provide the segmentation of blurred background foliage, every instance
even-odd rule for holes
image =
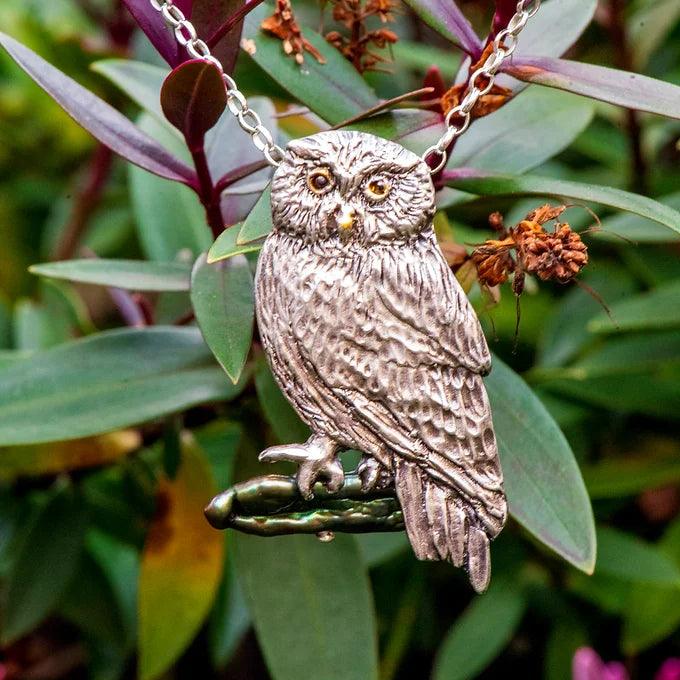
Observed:
[[[0,55],[0,541],[0,678],[271,678],[370,679],[509,677],[570,678],[575,649],[592,646],[604,660],[622,660],[621,676],[678,678],[669,659],[680,656],[680,261],[679,233],[661,225],[649,205],[619,213],[620,197],[593,207],[603,226],[584,235],[591,260],[579,278],[590,288],[527,279],[516,336],[516,300],[507,284],[490,295],[459,271],[479,312],[492,350],[527,382],[529,387],[499,361],[490,383],[497,427],[511,435],[502,460],[531,470],[509,475],[527,485],[543,464],[557,495],[527,508],[511,493],[515,518],[493,547],[494,577],[488,594],[474,597],[464,575],[444,564],[417,564],[403,535],[339,536],[327,546],[306,535],[268,539],[220,534],[206,524],[201,510],[214,493],[263,470],[255,455],[271,442],[299,440],[306,432],[276,388],[255,342],[249,355],[253,311],[248,295],[258,245],[238,245],[232,228],[219,241],[218,255],[234,255],[217,268],[197,265],[189,298],[191,265],[213,242],[203,208],[192,190],[128,165],[85,132],[2,51]],[[474,123],[453,154],[457,165],[631,191],[680,209],[680,102],[673,120],[533,85],[499,111]],[[2,0],[0,27],[120,111],[187,164],[191,162],[181,136],[163,119],[157,95],[169,68],[116,0]],[[579,2],[548,0],[556,21],[547,32],[574,60],[633,71],[680,85],[680,1],[602,0],[578,43]],[[319,63],[307,52],[301,68],[283,54],[278,40],[258,35],[258,22],[272,11],[261,6],[246,20],[244,48],[236,65],[236,79],[281,141],[348,119],[353,107],[318,88]],[[376,51],[385,61],[362,75],[368,85],[353,92],[358,103],[395,97],[440,78],[450,84],[461,64],[460,52],[417,17],[438,3],[415,1],[395,6],[388,27],[397,40]],[[499,210],[512,226],[546,198],[512,195],[520,193],[588,200],[561,190],[488,191],[467,185],[468,196],[444,189],[436,226],[442,243],[467,247],[492,236],[486,217]],[[237,229],[261,237],[266,169],[230,185],[222,200],[222,219]],[[217,177],[260,159],[231,121],[224,120],[207,137],[208,158]],[[36,263],[96,257],[157,264],[97,270],[27,269]],[[492,2],[467,0],[459,4],[480,36],[493,16]],[[319,3],[296,0],[294,9],[307,38],[319,30]],[[594,571],[589,512],[570,453],[577,459],[594,512],[598,548]],[[592,214],[576,206],[564,216],[576,231],[593,226]],[[326,72],[341,83],[349,66],[335,53]],[[581,661],[594,678],[606,677],[596,655]],[[192,308],[214,353],[233,382],[224,373],[192,324]],[[223,283],[229,295],[214,305],[210,294]],[[366,124],[379,133],[394,123],[388,119]],[[322,34],[337,29],[327,7]],[[560,473],[575,486],[559,490]],[[326,55],[334,49],[315,37]]]

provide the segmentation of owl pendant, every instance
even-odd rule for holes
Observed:
[[[340,491],[345,477],[337,453],[349,448],[364,452],[358,471],[365,490],[394,486],[403,514],[408,537],[418,560],[445,560],[467,569],[474,590],[485,591],[490,579],[490,542],[503,528],[507,509],[489,402],[481,377],[490,371],[490,354],[476,315],[440,251],[433,231],[434,189],[429,169],[419,157],[395,143],[363,133],[334,130],[291,142],[273,178],[271,196],[274,229],[263,244],[256,276],[256,312],[262,342],[276,381],[312,434],[306,443],[268,448],[259,456],[262,461],[288,460],[298,464],[297,481],[301,494],[309,499],[315,482],[322,481],[330,491]]]

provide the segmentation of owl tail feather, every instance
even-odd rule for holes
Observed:
[[[474,514],[466,509],[467,503],[451,489],[436,481],[416,463],[395,458],[394,465],[396,490],[403,512],[407,535],[417,558],[421,560],[446,560],[458,567],[465,566],[474,590],[480,593],[487,589],[491,574],[490,543],[486,532],[480,527]]]

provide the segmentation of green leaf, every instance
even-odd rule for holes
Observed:
[[[610,575],[624,580],[642,583],[648,583],[672,586],[680,592],[680,567],[676,564],[655,546],[644,542],[635,536],[621,531],[606,527],[597,527],[598,555],[596,569],[597,573]]]
[[[666,229],[654,221],[627,213],[623,213],[606,219],[602,223],[602,230],[594,232],[593,236],[599,239],[621,244],[621,237],[637,243],[676,243],[680,240],[680,236]],[[656,199],[661,203],[676,210],[680,210],[680,191]]]
[[[502,362],[495,357],[492,373],[485,379],[491,403],[510,512],[522,526],[573,565],[587,573],[592,573],[596,549],[594,523],[591,506],[577,463],[564,436],[546,409],[521,378]]]
[[[197,328],[155,328],[108,331],[34,354],[29,361],[16,363],[0,371],[0,445],[35,443],[84,437],[147,421],[206,402],[233,398],[241,386],[232,386],[215,363]]]
[[[191,299],[197,321],[206,342],[234,384],[238,382],[247,358],[252,340],[254,317],[254,302],[253,281],[248,262],[243,254],[214,264],[208,264],[204,254],[196,262],[192,275]]]
[[[261,248],[261,243],[251,243],[240,245],[236,242],[240,232],[243,227],[243,223],[238,223],[229,228],[225,229],[216,240],[208,252],[207,259],[208,264],[212,264],[237,255],[253,252],[258,252]]]
[[[324,680],[370,680],[378,678],[377,661],[376,627],[369,581],[356,545],[351,536],[339,534],[331,543],[323,544],[314,537],[302,535],[266,538],[235,533],[234,540],[237,573],[249,605],[258,639],[271,674],[275,680],[298,680],[311,674]]]
[[[209,630],[209,641],[212,661],[217,668],[222,669],[228,663],[238,644],[251,626],[251,617],[241,588],[236,577],[232,560],[229,560],[225,566],[222,580],[211,616]]]
[[[546,645],[543,680],[573,680],[571,667],[574,654],[579,647],[589,646],[585,626],[571,616],[566,616],[560,611],[560,616],[551,631]]]
[[[481,671],[487,667],[509,643],[521,620],[527,604],[525,595],[515,582],[497,576],[493,580],[489,589],[485,594],[476,596],[470,605],[458,619],[448,633],[436,657],[433,676],[433,680],[465,680],[477,677]]]
[[[595,464],[582,467],[583,475],[591,499],[618,498],[637,495],[645,490],[680,483],[680,450],[675,446],[671,452],[656,453],[655,441],[649,446],[652,450],[633,457],[607,459]]]
[[[83,545],[84,529],[82,510],[72,489],[62,488],[51,494],[47,501],[37,509],[19,546],[6,582],[6,597],[3,607],[3,619],[2,640],[5,644],[24,635],[51,613],[76,571]]]
[[[581,350],[596,338],[587,330],[588,322],[602,311],[600,303],[584,289],[575,287],[561,298],[548,318],[544,322],[538,343],[538,358],[536,363],[538,367],[554,367],[563,365],[573,359]],[[583,280],[609,305],[620,299],[630,295],[635,291],[635,283],[629,273],[621,268],[609,265],[602,272],[598,269],[586,271]]]
[[[675,331],[641,334],[610,338],[567,368],[534,369],[530,377],[544,389],[580,399],[613,411],[649,413],[656,416],[676,418],[680,415],[680,391],[677,386],[680,375],[680,338]]]
[[[464,168],[446,172],[447,184],[455,188],[480,195],[504,196],[550,196],[560,199],[575,200],[598,203],[630,212],[650,219],[680,233],[680,216],[679,212],[654,200],[607,186],[600,186],[576,182],[529,175],[520,176],[498,175]]]
[[[251,57],[267,74],[294,96],[296,100],[307,106],[330,124],[335,125],[377,105],[379,101],[366,82],[344,57],[321,36],[312,30],[306,30],[305,36],[324,58],[325,63],[321,64],[310,54],[306,52],[304,64],[298,65],[294,59],[284,53],[282,41],[264,33],[259,27],[263,19],[273,13],[272,5],[264,4],[250,11],[244,23],[243,37],[254,42],[255,50]]]
[[[648,0],[634,4],[634,11],[629,15],[627,23],[630,34],[630,46],[636,71],[644,71],[650,58],[676,24],[680,18],[680,4],[675,0]]]
[[[304,441],[309,437],[309,429],[301,420],[278,386],[266,361],[260,361],[255,376],[255,384],[260,405],[267,421],[272,428],[279,443],[292,443]]]
[[[69,339],[70,335],[68,322],[59,314],[44,305],[29,299],[20,299],[16,304],[14,312],[13,339],[14,346],[17,350],[32,351],[46,349],[57,345]]]
[[[157,496],[157,512],[147,536],[143,551],[139,584],[139,680],[153,680],[163,675],[192,641],[210,611],[220,580],[223,563],[223,536],[211,528],[204,519],[202,510],[216,491],[209,465],[203,454],[193,441],[187,440],[183,447],[182,463],[176,478],[171,482],[162,479]]]
[[[137,232],[145,255],[152,260],[172,261],[183,251],[189,251],[195,257],[209,248],[212,242],[211,232],[207,225],[204,210],[196,194],[189,188],[154,176],[134,166],[129,166],[129,178],[132,207],[136,222]],[[187,152],[181,141],[167,126],[160,123],[148,114],[142,114],[138,122],[140,128],[182,157],[186,157]]]
[[[659,642],[676,631],[680,622],[680,589],[636,583],[633,588],[623,614],[622,648],[627,654],[636,655]],[[680,520],[675,520],[666,531],[657,547],[680,568]]]
[[[594,105],[586,99],[541,87],[530,87],[491,116],[481,118],[457,141],[448,166],[466,166],[484,170],[521,174],[541,164],[563,150],[581,133],[591,120],[594,113]]]
[[[597,6],[597,0],[551,0],[542,4],[540,11],[528,21],[519,38],[515,58],[528,55],[543,56],[560,56],[568,50],[579,38],[591,21]]]
[[[680,327],[680,279],[661,286],[652,291],[627,298],[612,305],[611,312],[615,324],[603,313],[591,320],[588,326],[589,330],[596,333],[654,330]]]
[[[269,185],[263,192],[243,224],[236,239],[236,244],[240,246],[248,244],[263,238],[272,230],[271,197],[271,189]]]
[[[185,291],[190,289],[191,265],[175,262],[152,262],[142,261],[92,258],[90,259],[73,260],[33,265],[29,268],[30,272],[39,276],[95,285],[108,286],[138,291]]]
[[[143,109],[152,114],[160,121],[165,122],[165,117],[160,106],[160,91],[164,81],[169,73],[169,69],[137,61],[124,59],[105,59],[92,63],[91,69],[108,79]]]

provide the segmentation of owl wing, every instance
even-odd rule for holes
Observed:
[[[489,578],[488,540],[499,533],[506,518],[506,505],[490,408],[481,376],[490,370],[490,355],[476,315],[432,238],[416,258],[406,250],[365,264],[360,281],[346,298],[333,286],[318,286],[311,302],[318,311],[315,322],[295,331],[300,354],[335,402],[341,402],[348,413],[385,446],[404,513],[407,531],[417,555],[424,559],[448,559],[458,565],[466,562],[474,587],[483,591]]]

